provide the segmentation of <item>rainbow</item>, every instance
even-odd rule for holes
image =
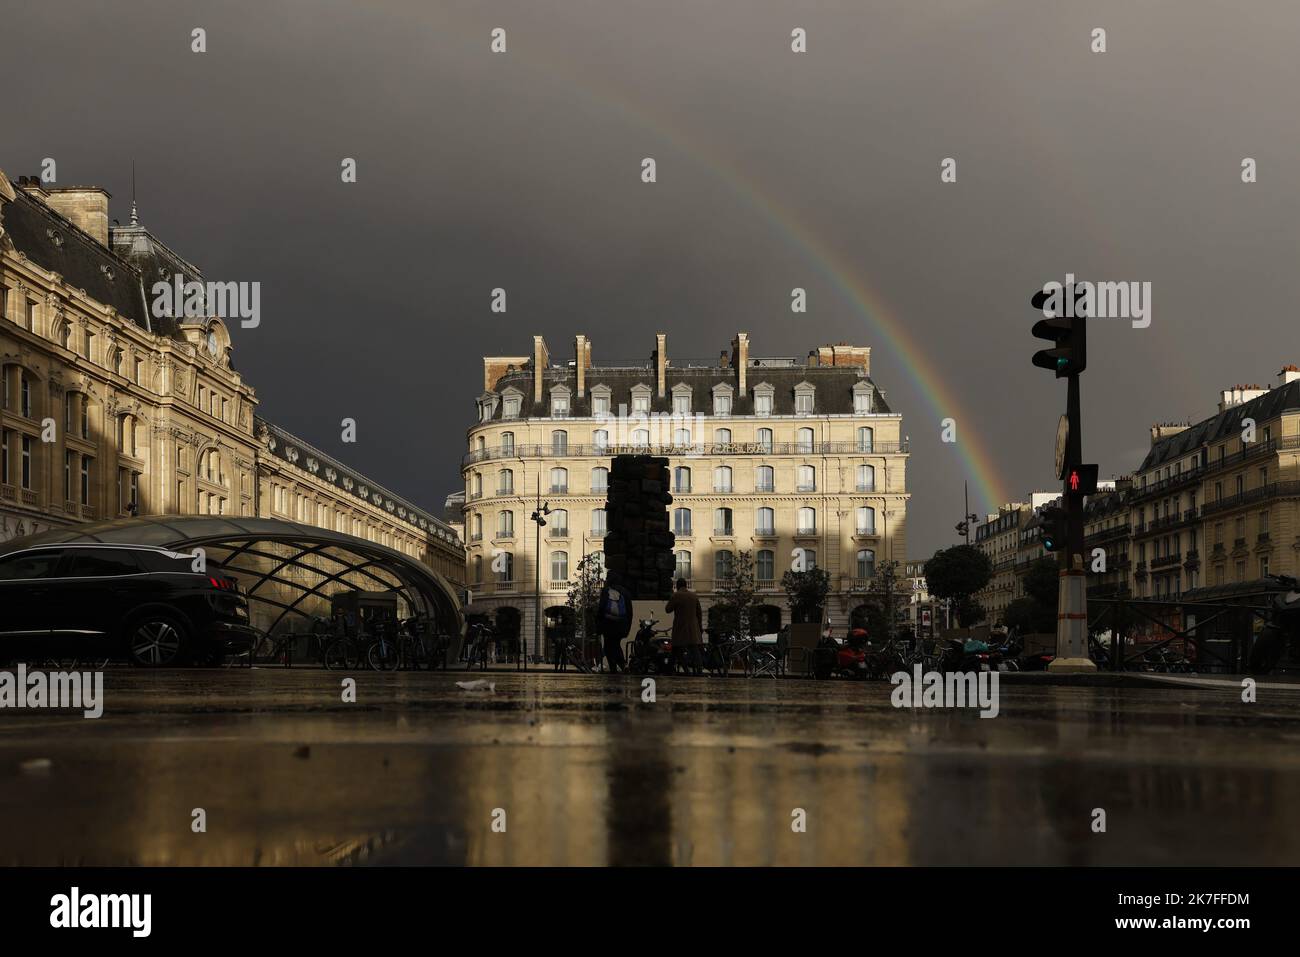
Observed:
[[[856,271],[854,266],[824,240],[788,206],[766,190],[734,162],[700,144],[699,138],[679,131],[625,95],[615,96],[607,79],[595,84],[575,74],[568,64],[521,55],[514,48],[509,55],[526,66],[531,63],[544,76],[566,80],[565,87],[594,104],[615,111],[633,128],[646,129],[719,179],[745,206],[762,216],[779,236],[824,276],[865,324],[876,331],[901,359],[900,365],[930,409],[934,429],[939,430],[941,420],[952,417],[957,425],[957,441],[950,446],[959,460],[959,470],[972,480],[972,507],[979,516],[1010,500],[986,438],[976,427],[978,416],[966,410],[902,318]]]

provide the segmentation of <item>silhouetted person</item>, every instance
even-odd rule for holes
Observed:
[[[674,656],[684,671],[689,664],[691,672],[697,675],[702,674],[702,607],[696,594],[689,589],[685,579],[678,579],[676,586],[677,590],[665,605],[665,612],[673,614],[672,639]]]
[[[597,606],[597,626],[603,638],[604,653],[611,674],[626,669],[622,646],[630,631],[633,620],[632,599],[630,594],[614,574],[610,572],[602,589]]]

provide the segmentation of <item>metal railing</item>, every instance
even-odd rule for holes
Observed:
[[[621,454],[647,454],[672,457],[738,455],[863,455],[877,456],[909,453],[909,442],[875,442],[869,451],[864,451],[854,440],[806,443],[742,443],[640,444],[614,445],[574,444],[558,449],[550,444],[499,446],[473,450],[462,458],[462,468],[481,462],[501,459],[611,457]]]
[[[1202,507],[1202,515],[1206,516],[1257,502],[1279,497],[1300,496],[1300,481],[1272,482],[1271,483],[1211,502],[1206,502]]]

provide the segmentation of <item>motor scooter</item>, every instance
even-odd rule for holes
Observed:
[[[655,631],[658,620],[642,619],[633,641],[627,669],[634,674],[672,674],[676,671],[673,657],[673,645],[669,633]]]

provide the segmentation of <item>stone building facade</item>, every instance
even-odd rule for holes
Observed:
[[[579,334],[571,361],[554,362],[542,337],[535,337],[530,354],[484,357],[484,383],[463,462],[468,581],[475,598],[470,610],[492,615],[500,607],[515,608],[531,641],[536,577],[540,562],[542,611],[548,626],[563,620],[566,593],[580,559],[603,548],[606,488],[612,455],[644,451],[670,459],[677,573],[690,581],[707,608],[737,552],[752,552],[766,629],[790,622],[790,614],[779,580],[796,559],[820,566],[830,573],[833,592],[826,611],[832,626],[843,628],[871,582],[877,561],[906,557],[907,443],[899,414],[890,408],[870,374],[870,349],[862,346],[822,346],[803,358],[753,356],[747,334],[739,333],[717,360],[671,361],[665,335],[658,335],[650,361],[592,362],[592,342]],[[539,553],[531,515],[540,503],[551,507]]]
[[[155,314],[149,293],[154,283],[180,275],[186,281],[203,282],[200,271],[139,224],[134,206],[128,226],[109,226],[107,192],[96,187],[48,188],[34,177],[12,182],[0,171],[0,541],[75,523],[141,514],[199,514],[290,517],[348,531],[421,557],[456,583],[463,579],[464,555],[458,536],[444,523],[256,416],[256,391],[233,366],[230,333],[219,317]]]

